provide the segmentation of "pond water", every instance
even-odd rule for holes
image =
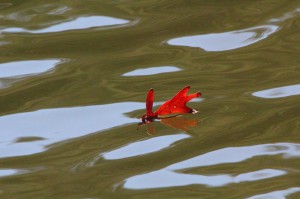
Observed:
[[[173,0],[111,1],[85,0],[21,1],[8,0],[0,2],[0,198],[18,199],[31,198],[97,199],[112,198],[229,198],[267,199],[300,198],[300,37],[300,2],[284,0],[238,1],[195,1]],[[148,89],[155,88],[154,110],[188,84],[191,86],[190,93],[201,91],[203,96],[188,103],[199,113],[159,120],[138,128],[139,117],[145,113],[145,100]]]

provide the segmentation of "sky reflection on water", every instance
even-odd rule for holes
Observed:
[[[5,63],[1,63],[0,66],[0,78],[13,78],[20,77],[29,76],[37,74],[44,73],[53,69],[58,64],[63,60],[57,59],[49,59],[47,60],[34,60],[18,61]]]
[[[187,197],[202,198],[300,198],[300,172],[298,164],[300,157],[298,99],[300,92],[300,84],[297,80],[299,50],[299,2],[278,1],[236,2],[232,3],[216,1],[209,2],[163,1],[94,1],[84,2],[79,0],[63,1],[14,1],[0,4],[2,26],[0,28],[0,44],[2,54],[0,68],[0,95],[2,111],[0,115],[0,198],[42,198],[46,195],[62,198],[157,198]],[[189,104],[199,110],[199,114],[164,119],[143,126],[137,131],[138,116],[145,112],[145,99],[147,90],[152,87],[156,90],[154,111],[186,84],[204,92],[204,97],[193,100],[201,103]]]
[[[0,178],[3,177],[13,175],[19,172],[18,170],[14,169],[0,169]]]
[[[1,63],[0,66],[0,89],[6,88],[10,86],[14,83],[18,81],[22,80],[27,77],[30,77],[43,74],[53,70],[58,65],[68,60],[66,59],[46,59],[44,60],[34,60],[18,61],[5,63]]]
[[[160,66],[158,67],[153,67],[141,69],[137,69],[126,73],[121,76],[144,76],[158,74],[164,73],[175,72],[183,70],[177,67],[171,66]]]
[[[209,52],[220,51],[224,51],[237,49],[251,45],[256,43],[267,38],[276,32],[280,29],[280,23],[291,18],[295,17],[299,15],[299,9],[297,9],[283,14],[283,16],[271,19],[264,24],[257,26],[244,29],[225,32],[194,35],[188,36],[179,37],[168,40],[167,43],[171,45],[180,46],[197,47]]]
[[[136,122],[136,118],[128,118],[123,114],[134,110],[144,108],[144,103],[132,102],[124,102],[120,103],[80,107],[47,109],[2,116],[0,118],[0,152],[1,150],[0,157],[7,157],[27,155],[37,153],[44,151],[46,146],[58,142],[69,139],[74,138],[118,126],[131,123]],[[18,142],[20,137],[40,137],[41,139],[28,142]]]
[[[300,187],[293,187],[291,188],[290,188],[283,190],[274,191],[269,193],[261,194],[247,198],[248,199],[286,199],[286,197],[294,193],[300,192]]]
[[[159,151],[168,147],[175,142],[184,139],[188,138],[191,136],[184,134],[180,134],[176,135],[169,135],[156,137],[132,143],[128,145],[109,152],[103,153],[103,157],[108,160],[115,159],[119,159],[131,157],[141,155],[143,155],[154,152]]]
[[[266,38],[278,30],[278,27],[274,25],[264,25],[255,27],[241,30],[232,31],[221,33],[213,33],[200,35],[180,37],[169,40],[167,43],[171,45],[185,46],[202,48],[206,51],[223,51],[236,49],[248,46]]]
[[[194,184],[200,184],[210,186],[223,186],[230,183],[236,183],[250,181],[254,181],[278,176],[286,174],[287,172],[283,170],[267,169],[240,174],[235,176],[228,174],[219,174],[207,176],[195,174],[188,174],[180,173],[180,170],[206,166],[216,165],[241,162],[258,156],[273,155],[284,155],[284,158],[300,157],[300,145],[295,143],[275,143],[273,144],[268,144],[252,146],[238,147],[233,147],[221,149],[214,151],[183,161],[174,164],[159,170],[144,174],[133,176],[125,180],[124,187],[130,189],[144,189],[164,187],[184,186]],[[157,179],[164,179],[158,181]]]
[[[135,176],[130,178],[125,181],[124,187],[130,189],[146,189],[167,187],[184,186],[195,184],[204,185],[212,187],[217,187],[226,185],[232,183],[237,183],[251,181],[255,181],[280,176],[285,174],[288,172],[281,170],[269,169],[265,169],[257,171],[245,173],[240,174],[235,176],[227,174],[212,175],[206,176],[207,175],[190,174],[186,174],[172,171],[163,169],[145,174]]]
[[[120,25],[129,23],[129,21],[127,20],[110,17],[104,16],[90,16],[86,17],[79,17],[70,21],[65,22],[45,28],[37,30],[31,30],[17,27],[11,28],[6,28],[2,30],[3,32],[12,33],[31,33],[35,34],[44,33],[50,33],[66,31],[71,30],[75,30],[86,29],[96,27],[103,27],[107,26]]]
[[[298,85],[293,85],[281,87],[269,89],[264,90],[255,92],[252,95],[256,97],[271,99],[274,98],[280,98],[287,97],[291,96],[298,95],[300,94],[300,84],[296,84]]]
[[[259,156],[272,155],[285,155],[285,157],[300,157],[300,144],[294,143],[275,143],[273,144],[267,144],[250,146],[240,147],[230,147],[221,149],[204,154],[195,157],[175,164],[168,166],[167,169],[174,170],[178,170],[182,169],[195,167],[215,165],[229,163],[235,163],[244,161],[251,158]]]

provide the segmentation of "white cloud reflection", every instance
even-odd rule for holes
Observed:
[[[185,139],[190,137],[189,135],[183,134],[179,134],[177,135],[169,135],[156,137],[136,142],[130,144],[112,151],[103,154],[104,158],[109,160],[114,159],[120,159],[130,157],[147,154],[150,153],[154,152],[159,151],[170,146],[173,143],[180,140]]]
[[[162,66],[158,67],[153,67],[141,69],[137,69],[127,73],[126,73],[121,76],[144,76],[157,74],[173,72],[176,72],[181,70],[180,68],[172,66]]]
[[[18,61],[5,63],[1,63],[0,66],[0,78],[11,78],[28,76],[36,74],[44,73],[53,69],[58,64],[63,60],[57,59],[50,59],[48,60],[38,60]]]
[[[226,32],[215,33],[194,35],[180,37],[171,39],[166,42],[171,45],[182,46],[195,47],[200,48],[206,51],[223,51],[232,50],[248,46],[256,43],[267,38],[279,30],[281,26],[281,23],[291,18],[295,17],[299,15],[300,10],[299,8],[292,11],[283,14],[283,15],[276,18],[273,18],[261,25],[239,30],[235,30]]]
[[[214,151],[201,155],[195,157],[175,164],[168,166],[167,169],[174,170],[178,170],[188,168],[203,166],[207,166],[223,164],[228,163],[235,163],[244,161],[253,157],[259,156],[274,155],[279,155],[281,154],[286,156],[295,157],[300,157],[300,144],[294,143],[275,143],[273,144],[267,144],[250,146],[240,147],[230,147],[221,149]]]
[[[280,98],[287,97],[291,96],[298,95],[300,94],[300,84],[296,84],[298,85],[293,85],[281,87],[264,90],[255,92],[252,95],[257,97],[270,99],[271,98]]]
[[[226,185],[232,183],[237,183],[251,181],[255,181],[279,176],[284,175],[286,171],[271,169],[265,169],[257,171],[242,174],[235,176],[227,174],[213,175],[205,176],[207,175],[189,174],[180,173],[169,170],[162,169],[160,170],[136,176],[130,178],[125,181],[124,187],[130,189],[145,189],[158,188],[180,186],[185,186],[195,184],[204,185],[212,187],[218,187]]]
[[[208,175],[210,176],[195,174],[187,174],[179,172],[184,169],[214,165],[218,165],[232,163],[238,163],[257,156],[282,155],[286,158],[300,157],[300,144],[294,143],[275,143],[273,144],[268,144],[240,147],[232,147],[221,149],[204,154],[198,156],[184,161],[179,162],[156,171],[144,174],[133,176],[125,180],[124,187],[128,189],[146,189],[166,187],[183,186],[197,184],[215,187],[222,186],[232,183],[237,183],[251,181],[255,181],[283,175],[287,173],[286,171],[273,169],[264,169],[236,175],[224,174]]]
[[[0,177],[10,176],[18,173],[19,171],[20,170],[12,169],[0,169]]]
[[[223,51],[237,49],[243,47],[245,47],[258,42],[266,38],[278,30],[279,27],[274,25],[263,25],[245,29],[239,30],[220,33],[215,33],[199,35],[181,37],[172,39],[166,42],[171,45],[183,46],[196,47],[206,50],[204,51]]]
[[[37,153],[44,151],[48,145],[65,140],[82,136],[107,129],[118,126],[131,123],[136,122],[136,118],[127,118],[124,114],[131,111],[144,108],[144,103],[130,102],[124,102],[122,103],[79,107],[63,108],[47,109],[30,112],[19,113],[0,117],[0,158],[27,155]],[[41,139],[30,142],[16,142],[20,139],[25,137],[39,137]]]
[[[289,189],[275,191],[268,193],[258,195],[247,198],[248,199],[285,199],[290,195],[294,193],[300,192],[300,187],[293,187],[291,188],[287,188]]]
[[[2,32],[13,33],[34,33],[32,34],[47,33],[60,32],[64,31],[73,30],[86,29],[96,27],[103,27],[107,26],[120,25],[129,23],[129,21],[124,19],[120,19],[111,17],[103,16],[89,16],[87,17],[81,17],[65,22],[45,28],[37,30],[32,30],[16,27],[12,28],[8,28],[2,29]]]
[[[43,74],[48,72],[54,70],[57,65],[67,61],[67,59],[46,59],[44,60],[35,60],[17,61],[5,63],[1,63],[0,66],[0,89],[6,88],[19,81],[24,79],[25,78]]]

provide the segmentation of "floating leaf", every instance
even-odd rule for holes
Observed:
[[[153,109],[154,95],[154,90],[151,88],[148,92],[146,99],[146,112],[142,117],[142,122],[144,123],[148,123],[158,118],[164,118],[189,113],[197,113],[197,111],[187,106],[186,103],[193,99],[193,98],[200,97],[202,93],[198,92],[193,94],[187,94],[191,86],[187,86],[181,90],[171,99],[167,101],[160,106],[157,111],[153,112],[152,107]]]

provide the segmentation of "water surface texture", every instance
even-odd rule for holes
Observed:
[[[21,1],[0,1],[0,198],[17,199],[31,198],[72,199],[137,198],[270,199],[300,199],[300,14],[300,2],[283,0],[223,1],[150,0],[134,1],[83,0]],[[147,91],[152,87],[155,91],[154,109],[170,98],[186,85],[191,85],[191,93],[202,91],[203,97],[189,102],[189,106],[199,111],[197,114],[163,119],[137,128],[138,119],[145,111],[145,99]]]

